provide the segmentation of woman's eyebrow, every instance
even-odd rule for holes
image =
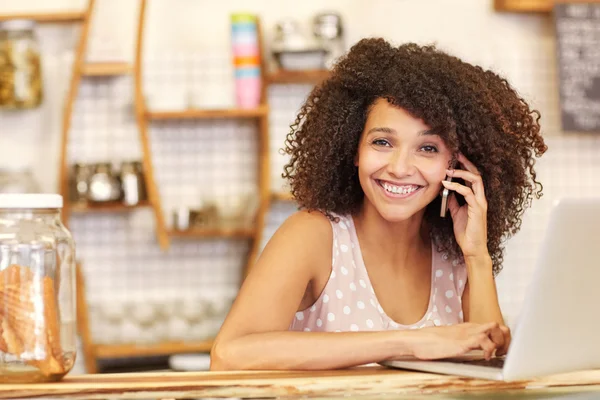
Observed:
[[[390,134],[394,134],[398,133],[393,129],[389,127],[373,127],[375,128],[371,128],[367,133],[368,134],[375,132],[380,132]]]
[[[427,129],[429,130],[424,130],[419,132],[418,135],[421,136],[439,136],[439,134],[437,130],[433,129]]]
[[[392,128],[388,127],[375,127],[370,129],[367,133],[367,135],[375,132],[379,132],[389,134],[397,134],[397,131]],[[440,136],[438,135],[437,130],[431,129],[426,129],[428,130],[423,130],[418,132],[418,136]]]

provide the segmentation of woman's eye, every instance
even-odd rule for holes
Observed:
[[[376,139],[372,141],[372,145],[373,144],[377,146],[390,146],[390,144],[387,140],[383,139]]]
[[[430,145],[426,145],[421,147],[422,150],[428,153],[433,153],[438,152],[438,151],[437,147]]]

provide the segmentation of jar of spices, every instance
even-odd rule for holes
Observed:
[[[0,194],[0,382],[43,382],[59,380],[72,369],[76,354],[76,319],[75,256],[74,242],[69,232],[61,222],[62,196],[53,194]]]
[[[43,98],[41,65],[40,54],[37,39],[34,31],[35,22],[28,20],[11,20],[0,23],[0,108],[7,109],[21,109],[34,108],[40,105]]]

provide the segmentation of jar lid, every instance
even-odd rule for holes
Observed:
[[[36,25],[35,21],[26,19],[15,19],[11,20],[7,20],[0,23],[0,30],[13,31],[29,31],[34,29]]]
[[[54,209],[63,207],[63,196],[56,194],[0,194],[0,209]]]

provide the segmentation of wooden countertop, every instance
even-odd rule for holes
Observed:
[[[280,371],[248,372],[181,372],[105,374],[67,376],[60,382],[44,384],[0,384],[0,399],[32,398],[91,399],[149,399],[182,399],[208,397],[229,397],[260,398],[285,396],[291,398],[304,396],[317,397],[377,397],[393,395],[395,399],[418,394],[432,394],[451,395],[454,400],[457,394],[476,393],[500,393],[516,398],[535,398],[535,392],[547,396],[551,393],[595,392],[600,398],[600,370],[587,371],[558,375],[533,381],[499,382],[433,374],[403,371],[378,367],[361,367],[345,370],[309,372],[284,372]]]

